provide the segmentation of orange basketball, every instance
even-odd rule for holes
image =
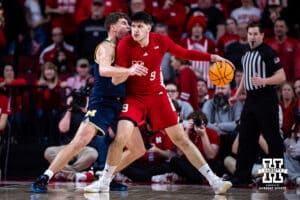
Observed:
[[[223,61],[221,62],[220,61],[213,63],[213,64],[210,68],[208,73],[210,81],[215,85],[217,86],[221,86],[229,84],[232,80],[234,76],[234,68],[231,63]]]

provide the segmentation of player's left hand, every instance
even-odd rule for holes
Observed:
[[[265,81],[266,80],[262,78],[256,74],[256,76],[252,77],[252,79],[251,80],[253,85],[256,86],[265,86],[266,85]]]

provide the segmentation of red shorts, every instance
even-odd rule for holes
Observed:
[[[153,130],[157,130],[169,127],[178,124],[178,116],[172,103],[166,93],[161,94],[149,95],[138,96],[128,95],[125,100],[122,111],[120,115],[120,119],[129,119],[136,123],[136,125],[139,125],[146,120],[146,116],[150,120]]]

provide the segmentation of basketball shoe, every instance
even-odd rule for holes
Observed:
[[[84,192],[89,193],[96,193],[101,191],[102,192],[109,192],[110,188],[110,185],[111,179],[104,178],[103,176],[98,179],[100,180],[95,181],[91,184],[89,185],[84,188]]]
[[[220,194],[225,194],[229,188],[230,189],[232,187],[232,183],[229,181],[224,181],[220,178],[219,177],[215,179],[214,179],[210,185],[211,185],[215,193],[215,194],[219,195]]]
[[[42,193],[47,192],[47,187],[49,179],[50,178],[46,175],[43,175],[39,176],[35,182],[31,185],[31,191],[38,193]]]

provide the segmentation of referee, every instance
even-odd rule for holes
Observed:
[[[229,99],[230,103],[234,103],[245,88],[247,92],[247,96],[240,120],[241,120],[239,142],[239,146],[237,156],[237,160],[236,171],[231,180],[234,186],[243,186],[247,184],[251,181],[251,172],[253,164],[257,158],[258,148],[258,139],[261,132],[268,143],[269,151],[268,158],[283,158],[283,143],[279,131],[279,116],[278,98],[276,92],[275,86],[280,84],[286,79],[285,74],[280,62],[279,58],[273,50],[263,42],[264,35],[261,24],[254,22],[249,24],[247,30],[247,38],[250,48],[242,57],[243,75],[241,83],[235,95]]]

